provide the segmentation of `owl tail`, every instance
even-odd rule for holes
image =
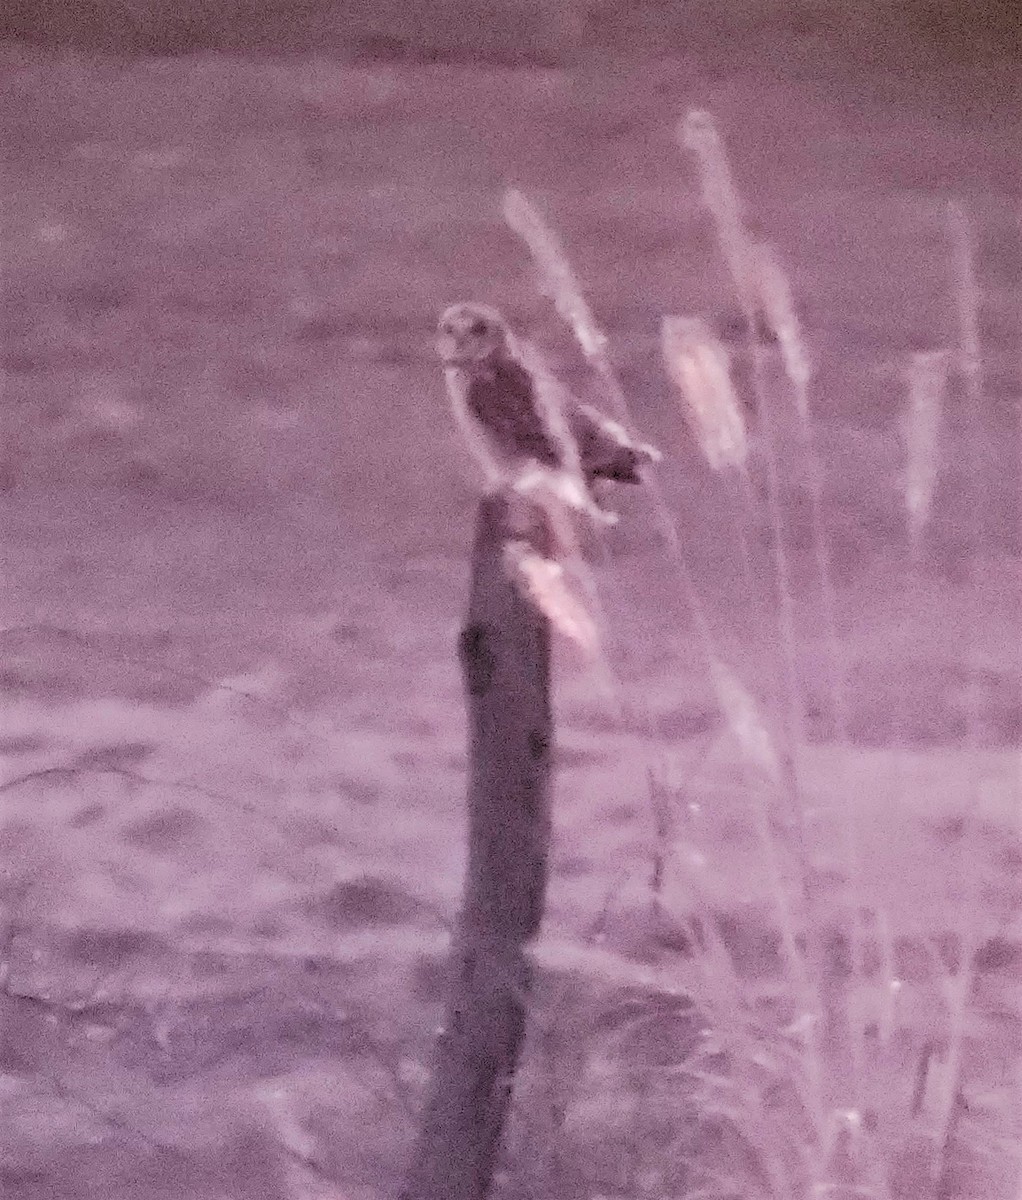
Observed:
[[[589,480],[604,479],[620,483],[635,484],[643,483],[640,468],[660,460],[661,454],[654,447],[638,444],[619,447],[594,461],[584,462],[584,469]]]
[[[572,429],[578,448],[581,468],[588,482],[601,479],[630,484],[641,484],[640,468],[660,460],[662,456],[654,446],[634,442],[622,426],[588,405],[579,405],[573,415]]]

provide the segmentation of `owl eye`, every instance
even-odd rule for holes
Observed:
[[[481,318],[476,318],[470,323],[469,330],[472,334],[481,335],[487,331],[487,323]]]

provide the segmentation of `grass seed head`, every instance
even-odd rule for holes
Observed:
[[[950,356],[946,350],[913,352],[908,367],[908,401],[904,419],[904,431],[906,446],[906,463],[904,479],[905,502],[910,531],[914,540],[920,537],[930,514],[939,468],[939,434],[942,404],[949,374]]]
[[[949,200],[947,209],[952,247],[953,268],[959,328],[958,366],[964,376],[978,378],[981,364],[981,343],[979,330],[981,299],[976,273],[976,234],[971,217],[957,201]]]
[[[580,647],[588,657],[595,659],[599,656],[600,642],[597,624],[584,603],[569,586],[564,568],[560,563],[539,553],[528,541],[515,540],[508,543],[504,551],[505,565],[523,595],[547,617],[554,629]]]
[[[745,421],[731,380],[727,351],[705,323],[697,318],[664,316],[661,328],[662,353],[668,373],[681,394],[686,420],[711,468],[718,470],[728,467],[744,469],[748,455],[748,439]]]
[[[770,328],[778,340],[786,373],[795,387],[801,418],[806,421],[809,417],[805,393],[812,374],[811,361],[802,335],[800,323],[795,308],[789,280],[775,248],[767,243],[760,243],[756,247],[758,298]]]
[[[504,196],[503,213],[509,226],[526,244],[540,273],[544,292],[553,300],[559,314],[571,327],[584,353],[590,360],[597,361],[603,357],[607,343],[606,337],[598,327],[558,237],[527,198],[516,189],[508,189]]]
[[[741,199],[736,186],[723,142],[712,114],[703,110],[691,110],[678,126],[678,139],[681,145],[695,155],[703,200],[713,219],[719,243],[744,311],[748,315],[756,311],[756,290],[754,285],[755,257],[744,222]]]

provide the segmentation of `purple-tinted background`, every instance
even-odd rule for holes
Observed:
[[[896,20],[881,6],[596,8],[470,5],[430,14],[310,5],[296,22],[262,8],[9,7],[0,28],[29,38],[0,48],[3,179],[0,686],[0,847],[6,992],[0,993],[0,1193],[19,1198],[328,1196],[327,1175],[367,1199],[395,1189],[441,989],[438,964],[461,880],[464,721],[454,654],[475,488],[430,348],[435,314],[453,299],[486,299],[543,343],[578,389],[601,402],[499,212],[503,187],[521,187],[561,232],[613,348],[639,428],[666,451],[661,478],[721,646],[749,687],[767,694],[775,640],[762,597],[743,592],[730,494],[701,462],[657,358],[661,314],[704,315],[732,346],[737,384],[750,386],[735,300],[674,123],[691,107],[710,109],[721,126],[755,233],[775,243],[790,272],[817,368],[813,395],[850,688],[851,747],[834,746],[798,439],[782,436],[805,689],[812,697],[808,775],[822,822],[855,805],[868,838],[866,877],[899,932],[942,934],[970,876],[995,871],[988,925],[1012,931],[1017,898],[1008,879],[1022,692],[1017,634],[1022,240],[1017,25],[994,6],[900,6]],[[594,553],[617,697],[639,710],[638,727],[615,716],[599,675],[565,647],[556,681],[562,759],[547,963],[565,961],[616,888],[602,987],[640,943],[649,835],[646,769],[687,780],[706,809],[701,886],[723,906],[759,903],[766,887],[755,848],[738,836],[744,790],[689,621],[642,495],[626,495],[606,555]],[[899,478],[905,361],[912,350],[953,346],[957,325],[945,202],[964,205],[976,226],[985,384],[980,429],[967,427],[961,385],[950,389],[939,484],[921,579],[909,576]],[[609,1190],[594,1150],[610,1135],[580,1117],[569,1156],[580,1195]],[[982,777],[981,837],[954,838]],[[981,749],[964,751],[968,713],[979,712]],[[1010,1195],[1005,1180],[983,1177],[984,1196]],[[1011,1056],[985,1031],[992,1060]],[[792,418],[777,387],[782,434]]]

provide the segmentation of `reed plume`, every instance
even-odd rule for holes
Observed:
[[[593,362],[601,362],[605,357],[607,338],[599,328],[585,299],[560,240],[529,200],[517,189],[507,189],[503,204],[503,214],[509,226],[525,242],[540,273],[541,289],[554,303],[559,315],[570,325],[584,354]]]
[[[512,540],[504,548],[505,565],[522,594],[544,614],[556,631],[579,646],[590,659],[600,658],[600,639],[598,625],[584,602],[570,587],[565,569],[561,563],[538,552],[527,540]]]
[[[767,242],[755,245],[757,295],[769,328],[777,339],[786,373],[794,388],[800,416],[805,423],[810,417],[807,391],[812,375],[812,363],[802,333],[789,281],[775,248]]]
[[[908,398],[904,421],[905,453],[904,496],[910,536],[913,552],[917,553],[931,510],[939,468],[939,443],[942,407],[950,370],[950,355],[945,349],[912,353],[907,370]]]
[[[661,348],[666,367],[682,398],[685,418],[709,465],[715,470],[730,468],[745,471],[749,448],[746,424],[731,379],[727,350],[702,319],[673,316],[664,316],[661,325]]]
[[[742,202],[733,177],[721,137],[712,114],[703,110],[692,110],[678,125],[678,141],[695,156],[704,204],[712,215],[722,254],[730,272],[745,316],[751,321],[757,309],[755,293],[755,255],[745,226]]]

